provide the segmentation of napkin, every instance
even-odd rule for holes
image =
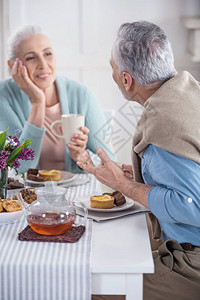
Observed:
[[[135,204],[129,209],[121,211],[117,211],[103,212],[93,211],[89,210],[88,213],[88,218],[93,219],[93,220],[99,222],[114,219],[126,216],[132,214],[140,213],[144,212],[148,212],[151,211],[139,203],[135,201]],[[81,210],[77,209],[77,214],[83,216],[83,212]]]

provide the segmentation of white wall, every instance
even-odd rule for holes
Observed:
[[[79,81],[85,84],[93,90],[104,109],[115,109],[116,111],[113,130],[111,135],[116,149],[119,161],[130,162],[131,137],[134,132],[135,125],[143,109],[135,103],[131,103],[125,100],[119,91],[112,79],[111,69],[109,65],[110,51],[118,29],[121,24],[125,22],[132,22],[138,20],[147,20],[155,23],[162,27],[168,35],[173,47],[174,51],[176,66],[178,71],[186,69],[193,74],[196,78],[200,80],[200,64],[192,62],[186,52],[188,33],[181,22],[181,16],[194,16],[200,14],[200,0],[85,0],[0,0],[6,3],[7,9],[5,15],[7,27],[3,30],[6,37],[16,26],[27,23],[31,23],[38,24],[47,29],[51,37],[57,57],[57,73]]]

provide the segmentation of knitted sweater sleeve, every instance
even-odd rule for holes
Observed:
[[[30,101],[26,95],[20,91],[15,84],[10,79],[0,84],[0,99],[1,103],[0,116],[0,130],[4,131],[8,129],[8,135],[15,135],[15,130],[19,128],[21,132],[20,139],[31,139],[32,141],[29,147],[34,150],[35,153],[34,160],[30,161],[20,161],[21,165],[19,169],[20,172],[26,172],[29,168],[33,168],[37,167],[43,138],[45,132],[45,128],[41,129],[27,122],[28,117],[30,110]]]

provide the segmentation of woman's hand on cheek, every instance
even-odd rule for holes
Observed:
[[[16,60],[11,69],[11,74],[17,85],[19,89],[20,89],[30,98],[31,102],[34,102],[41,101],[41,98],[45,98],[43,91],[35,85],[29,77],[27,70],[27,69],[23,64],[21,60],[17,59]]]
[[[74,161],[76,161],[80,160],[83,155],[85,156],[86,148],[88,140],[89,129],[86,127],[81,127],[82,134],[74,134],[72,138],[71,139],[72,142],[76,144],[67,144],[69,150],[70,156]]]

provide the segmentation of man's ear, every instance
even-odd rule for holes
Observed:
[[[11,71],[13,64],[9,59],[7,62],[8,66],[10,69]]]
[[[129,91],[133,83],[133,79],[131,75],[127,72],[123,72],[122,75],[122,81],[124,86],[127,92],[128,91]]]

